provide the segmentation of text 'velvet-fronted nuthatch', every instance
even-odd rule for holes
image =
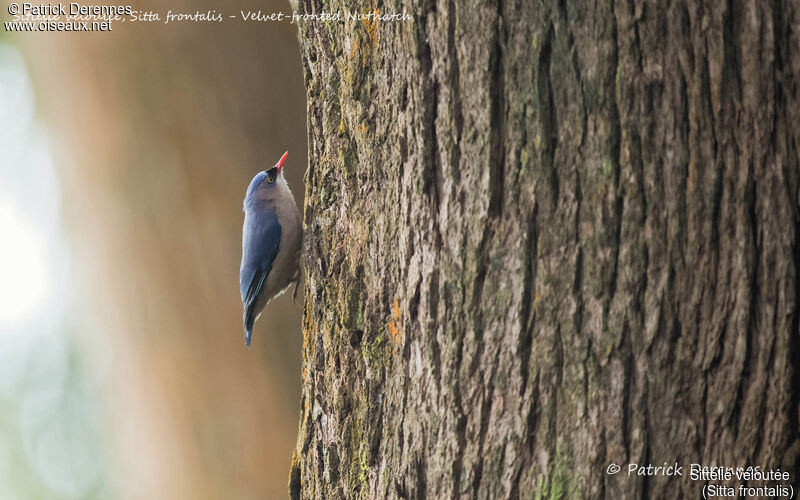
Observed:
[[[240,288],[243,305],[243,319],[246,345],[250,346],[253,326],[267,302],[279,295],[299,279],[300,267],[300,252],[302,241],[302,230],[301,219],[292,194],[282,173],[288,153],[287,151],[273,168],[258,173],[251,181],[244,200],[244,217],[242,247],[242,260],[240,270]]]

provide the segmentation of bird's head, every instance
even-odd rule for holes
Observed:
[[[282,156],[278,162],[272,167],[264,171],[259,172],[252,180],[247,190],[246,199],[253,198],[259,192],[268,196],[268,192],[280,183],[285,183],[282,171],[288,154],[288,150]]]

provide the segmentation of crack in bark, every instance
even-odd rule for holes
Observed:
[[[794,290],[792,318],[790,322],[791,327],[789,341],[789,359],[796,360],[800,359],[800,212],[800,199],[797,206],[793,207],[794,219],[794,239],[793,252]],[[794,457],[787,456],[784,460],[788,461],[792,460],[795,470],[800,470],[800,391],[794,390],[789,399],[789,410],[788,414],[789,430],[788,443],[795,443],[785,454],[794,453]],[[800,387],[800,367],[795,364],[791,369],[791,386],[796,388]],[[800,167],[800,163],[795,159],[795,165]]]
[[[478,460],[474,468],[473,481],[473,490],[476,497],[478,496],[482,477],[485,458],[484,447],[493,405],[494,387],[493,378],[499,357],[500,352],[499,349],[493,359],[492,368],[486,378],[485,386],[488,387],[488,392],[481,406],[478,450],[477,454]]]
[[[557,5],[560,16],[567,30],[567,51],[569,55],[571,64],[581,95],[581,104],[580,106],[582,117],[581,139],[577,149],[582,150],[585,143],[588,127],[587,97],[577,52],[575,49],[574,35],[572,30],[567,8],[566,0],[559,0]]]
[[[617,289],[617,283],[619,264],[619,256],[621,241],[622,220],[624,198],[620,191],[620,180],[621,174],[620,157],[621,141],[622,135],[618,97],[615,90],[611,102],[611,130],[608,147],[613,171],[614,194],[613,217],[613,239],[612,243],[613,259],[611,274],[609,281],[610,291],[606,307],[609,308]],[[615,9],[617,3],[612,0],[610,8],[612,13],[611,18],[613,49],[611,56],[611,67],[614,68],[614,72],[609,71],[607,88],[615,89],[616,72],[619,65],[619,46],[617,20]]]
[[[455,123],[455,138],[453,146],[451,163],[449,172],[454,186],[460,183],[461,138],[464,124],[460,83],[459,55],[456,46],[455,24],[457,19],[455,7],[455,0],[450,0],[448,6],[448,58],[450,62],[450,88],[453,94],[451,101],[453,115]]]
[[[530,366],[530,359],[533,340],[533,323],[535,315],[533,304],[535,299],[538,262],[538,236],[537,221],[538,205],[534,202],[534,207],[528,219],[526,235],[526,250],[524,258],[526,265],[524,270],[523,289],[520,312],[520,323],[522,330],[518,347],[520,354],[521,362],[520,367],[521,373],[520,398],[524,395],[527,388]]]
[[[463,411],[458,414],[456,427],[457,447],[456,457],[452,466],[452,482],[453,486],[452,495],[453,500],[460,498],[461,489],[460,484],[463,471],[463,465],[464,451],[466,447],[466,429],[467,419],[463,412]],[[459,396],[459,407],[461,407]]]
[[[502,216],[504,196],[505,158],[505,91],[504,44],[504,28],[502,12],[502,2],[498,2],[496,28],[494,45],[490,59],[490,65],[492,69],[489,95],[490,101],[491,137],[490,141],[491,145],[489,163],[489,192],[490,196],[488,211],[490,218],[498,218]]]
[[[426,469],[426,465],[425,461],[423,457],[417,457],[416,462],[416,480],[417,478],[416,486],[417,500],[427,500],[427,488]]]
[[[442,378],[441,345],[440,347],[435,330],[431,339],[432,355],[434,366],[434,380],[436,384],[437,394],[441,394],[442,390],[441,384]],[[430,282],[430,291],[431,317],[438,322],[439,282],[439,271],[438,267],[431,273]],[[439,242],[437,248],[442,249],[441,241]]]
[[[559,180],[557,170],[554,163],[555,154],[558,143],[558,124],[556,115],[550,71],[553,32],[554,28],[552,22],[548,26],[539,56],[536,73],[537,77],[537,86],[538,106],[540,121],[540,127],[544,144],[542,151],[542,160],[543,168],[547,174],[551,196],[550,205],[551,210],[554,210],[558,203],[559,191]]]
[[[473,290],[471,306],[475,316],[473,331],[476,345],[476,350],[469,367],[469,376],[472,376],[476,371],[479,365],[484,349],[483,332],[484,310],[481,303],[483,297],[483,293],[490,257],[490,247],[494,234],[494,226],[488,223],[484,228],[478,252],[476,276],[473,286]]]

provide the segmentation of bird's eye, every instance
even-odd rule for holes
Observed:
[[[270,183],[274,183],[275,179],[274,177],[270,176],[267,177],[267,182]]]

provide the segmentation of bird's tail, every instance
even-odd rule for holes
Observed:
[[[252,334],[252,330],[257,316],[253,314],[253,309],[250,307],[245,307],[243,314],[243,322],[245,337],[246,346],[250,348]]]

